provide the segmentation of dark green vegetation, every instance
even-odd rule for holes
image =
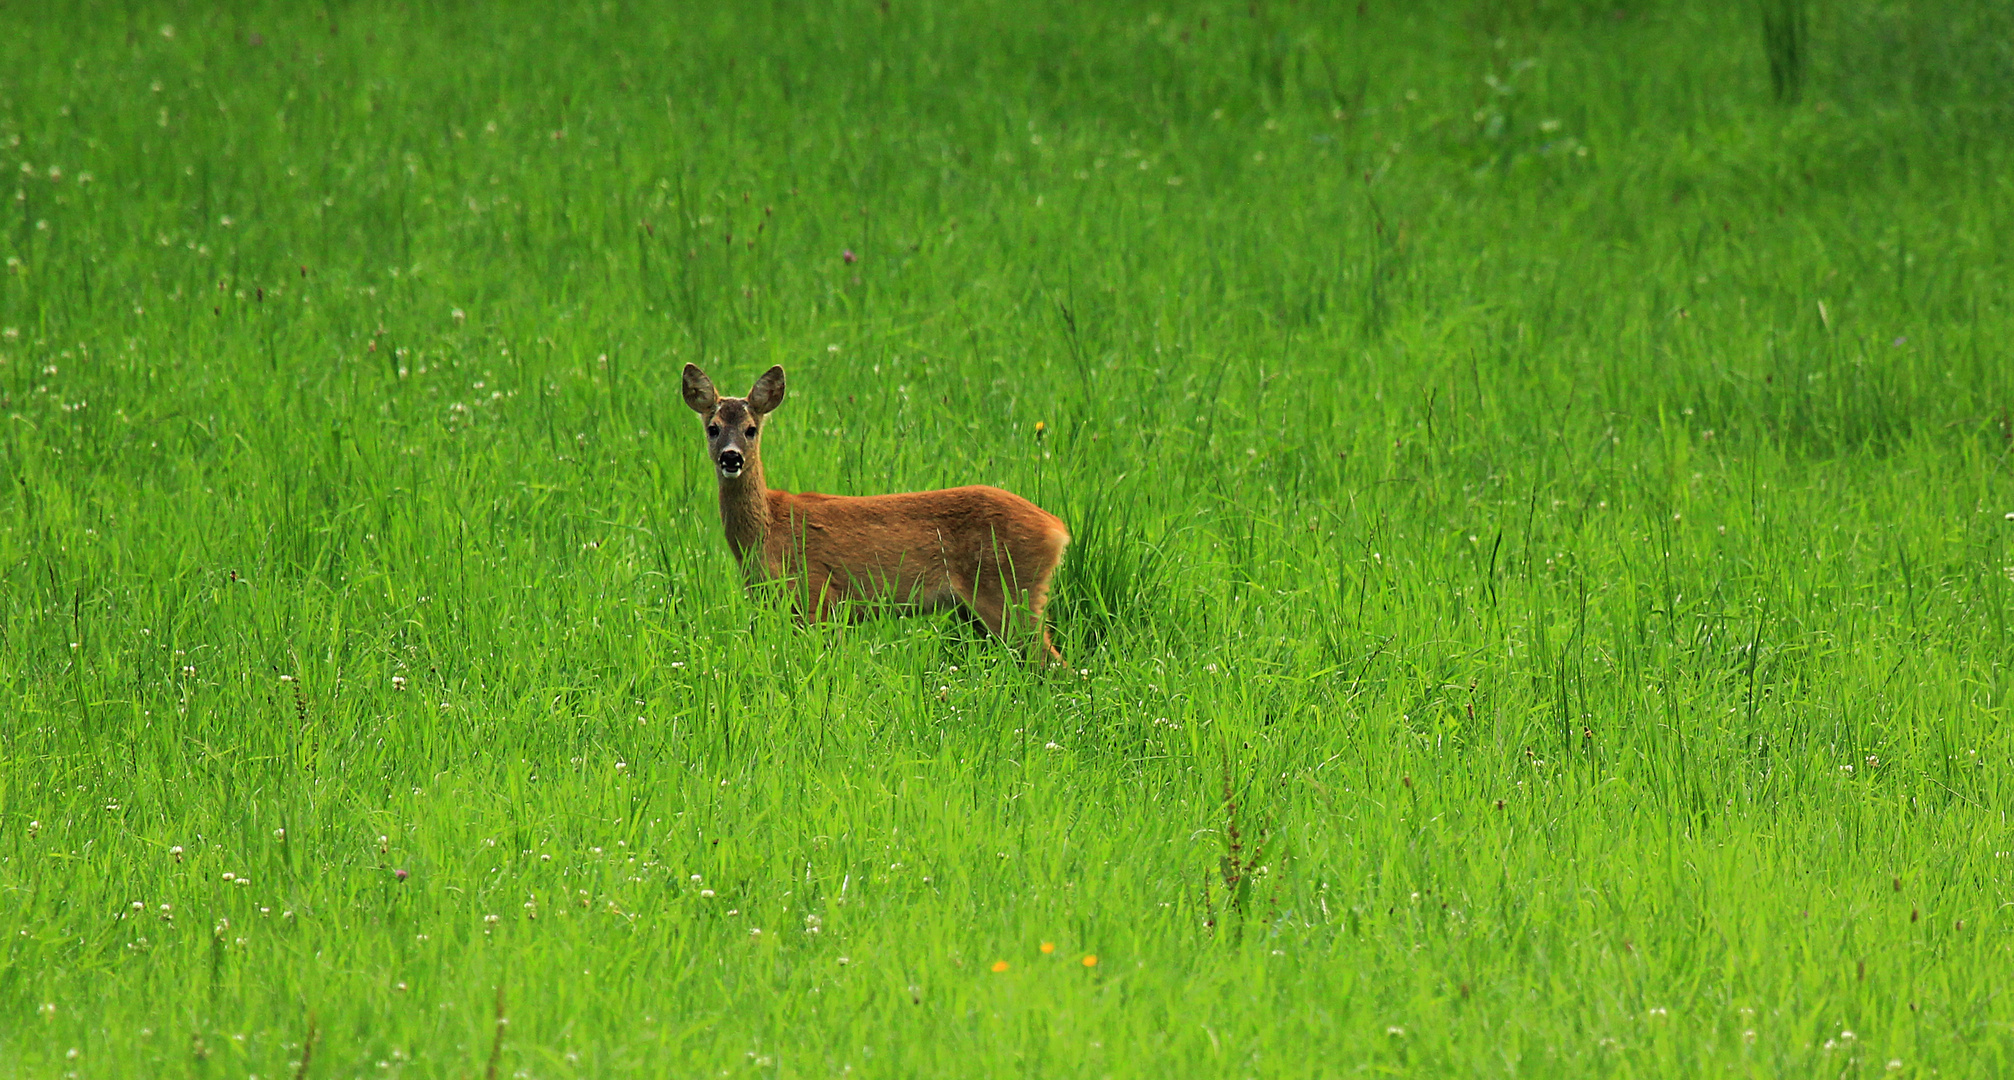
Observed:
[[[394,5],[0,8],[0,994],[0,1076],[1068,1075],[1993,1076],[2012,1070],[2009,712],[2014,183],[2008,17],[1995,5],[1571,3],[944,6],[899,1],[718,10]],[[803,628],[740,590],[677,371],[691,359],[737,394],[769,363],[789,365],[792,394],[765,443],[772,482],[844,494],[998,482],[1063,515],[1077,534],[1055,606],[1070,674],[1036,678],[955,617]]]

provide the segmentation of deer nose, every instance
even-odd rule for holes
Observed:
[[[721,469],[730,472],[739,472],[744,464],[742,452],[730,449],[721,451],[718,458],[718,464]]]

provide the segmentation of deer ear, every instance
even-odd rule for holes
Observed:
[[[707,375],[694,364],[689,363],[684,366],[682,389],[684,399],[689,408],[701,414],[707,414],[713,411],[719,399],[717,392]]]
[[[783,368],[779,365],[771,368],[756,381],[747,398],[750,407],[758,413],[766,414],[776,409],[783,401],[785,394],[785,380]]]

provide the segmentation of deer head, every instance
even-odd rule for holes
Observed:
[[[782,403],[785,393],[785,378],[782,366],[774,366],[759,378],[745,398],[724,398],[719,396],[707,375],[695,365],[687,364],[684,369],[682,390],[685,403],[704,420],[710,456],[722,480],[736,480],[753,464],[758,463],[758,440],[768,414]]]

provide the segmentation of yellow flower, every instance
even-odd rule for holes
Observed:
[[[1006,972],[1009,968],[1009,963],[1004,960],[998,960],[992,965],[991,970],[996,973]]]
[[[1040,951],[1045,954],[1052,954],[1055,950],[1055,946],[1053,942],[1043,941],[1040,946]]]
[[[1094,954],[1090,954],[1083,957],[1082,962],[1083,966],[1090,968],[1095,967],[1098,962],[1098,957]]]

